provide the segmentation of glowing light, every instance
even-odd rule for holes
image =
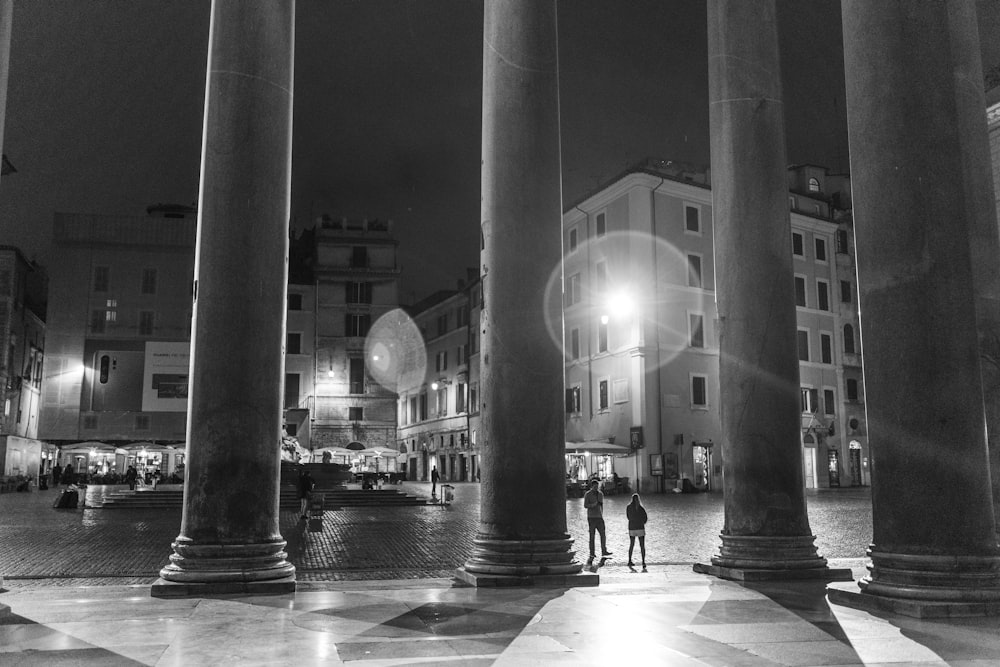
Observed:
[[[600,317],[600,320],[601,324],[605,325],[609,323],[609,316],[605,314]]]
[[[439,388],[439,384],[436,382],[432,382],[431,387],[431,389],[435,391]]]
[[[616,319],[623,319],[632,315],[635,310],[635,302],[630,292],[624,289],[620,289],[610,294],[607,299],[605,306],[609,313]]]

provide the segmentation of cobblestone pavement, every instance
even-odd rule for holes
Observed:
[[[55,490],[0,494],[0,573],[7,588],[150,583],[167,560],[180,526],[179,509],[148,510],[52,509]],[[449,506],[346,508],[325,513],[320,530],[314,531],[293,512],[281,512],[280,529],[288,544],[286,550],[300,582],[447,577],[468,558],[478,525],[479,484],[455,484],[455,502]],[[650,517],[647,527],[647,562],[651,567],[707,561],[718,549],[724,513],[722,494],[650,494],[642,497]],[[808,494],[810,524],[820,554],[830,559],[862,559],[871,538],[871,500],[868,488],[814,491]],[[625,508],[631,495],[606,496],[605,513],[609,549],[614,552],[610,567],[623,567],[627,560],[628,542]],[[567,526],[580,559],[586,559],[588,538],[586,515],[581,499],[567,499]],[[413,495],[430,497],[430,484],[405,482],[400,489]],[[86,496],[90,502],[113,489],[106,487],[88,487]]]

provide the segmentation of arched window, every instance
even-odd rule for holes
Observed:
[[[808,188],[809,192],[820,192],[820,184],[817,178],[811,176],[808,181]]]
[[[850,354],[855,354],[855,343],[853,326],[850,324],[845,324],[843,329],[844,345],[844,352]]]

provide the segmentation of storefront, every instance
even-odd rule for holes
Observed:
[[[635,461],[628,447],[611,443],[599,442],[566,442],[565,462],[567,495],[572,496],[582,495],[590,481],[595,479],[601,482],[603,490],[607,493],[625,492],[629,487],[629,481],[635,477]]]

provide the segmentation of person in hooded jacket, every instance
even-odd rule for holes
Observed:
[[[644,527],[648,519],[647,513],[645,509],[641,504],[639,496],[636,492],[632,497],[630,504],[626,507],[626,514],[628,522],[629,542],[629,554],[628,567],[634,567],[633,559],[633,552],[636,538],[638,537],[639,541],[642,560],[642,569],[646,572],[645,532]]]

